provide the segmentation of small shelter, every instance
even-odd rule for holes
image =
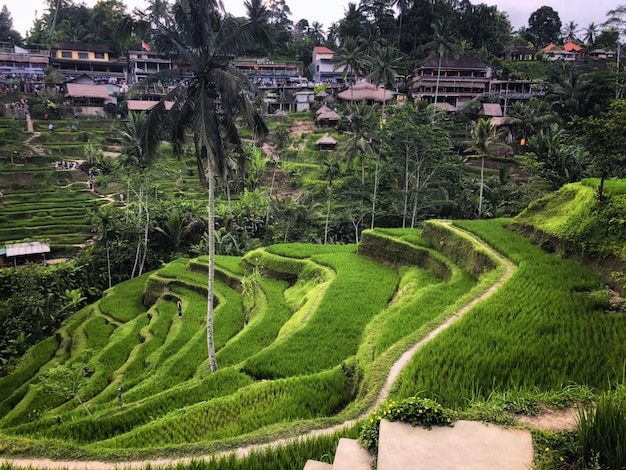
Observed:
[[[47,243],[39,242],[20,242],[22,243],[7,244],[5,249],[6,251],[5,257],[7,264],[12,261],[14,266],[28,262],[38,262],[45,264],[46,259],[44,254],[50,252],[50,248]]]
[[[321,113],[317,116],[316,121],[318,121],[321,126],[335,126],[339,122],[340,118],[339,114],[338,114],[330,109]]]
[[[331,111],[331,109],[325,104],[324,104],[315,112],[316,116],[316,117],[323,113]]]
[[[320,151],[321,150],[330,151],[334,150],[337,144],[337,141],[327,133],[325,133],[316,143],[318,146]]]

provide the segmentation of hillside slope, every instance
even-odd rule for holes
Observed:
[[[606,199],[598,201],[596,197],[597,179],[588,179],[578,183],[569,184],[533,203],[512,221],[511,228],[529,238],[548,252],[554,252],[575,259],[600,274],[606,282],[615,287],[624,289],[610,273],[617,272],[626,272],[626,180],[607,180],[606,185]]]

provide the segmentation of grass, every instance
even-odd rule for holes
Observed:
[[[423,230],[381,230],[368,233],[370,252],[388,253],[394,261],[382,263],[355,253],[356,246],[276,245],[249,253],[245,258],[220,257],[215,318],[219,371],[211,375],[206,355],[206,258],[179,260],[141,278],[115,287],[100,301],[67,322],[55,343],[41,343],[12,379],[0,378],[0,385],[10,385],[11,395],[2,404],[0,448],[8,456],[49,443],[46,455],[74,455],[127,458],[202,453],[269,440],[357,417],[373,400],[390,365],[400,354],[493,282],[502,272],[502,267],[467,252],[476,244],[456,241],[457,236],[446,227]],[[570,404],[576,393],[564,392],[564,383],[590,384],[576,396],[585,401],[617,375],[623,354],[624,319],[604,314],[591,292],[599,287],[597,278],[580,267],[544,253],[505,228],[508,221],[459,222],[518,265],[516,274],[494,294],[421,349],[393,389],[393,400],[430,397],[465,416],[506,423],[510,412],[534,412],[544,400]],[[89,418],[76,402],[44,396],[27,385],[38,380],[40,371],[77,356],[92,348],[90,384],[81,391],[94,418]],[[261,276],[255,310],[247,326],[243,326],[242,297],[238,284],[252,265],[275,277]],[[183,319],[179,321],[175,306],[177,298],[183,301]],[[448,258],[432,251],[429,245],[453,252]],[[123,387],[123,407],[117,401],[117,384]],[[275,460],[297,451],[289,445]],[[388,243],[394,249],[376,249]],[[475,266],[493,266],[483,272]],[[453,256],[464,269],[449,261]]]
[[[423,348],[403,374],[396,387],[397,397],[407,397],[418,387],[439,398],[444,405],[463,408],[467,397],[486,397],[494,391],[547,391],[560,389],[564,383],[586,384],[602,390],[608,381],[619,376],[626,350],[620,339],[626,332],[626,318],[605,314],[586,293],[599,288],[601,284],[596,276],[577,264],[547,254],[496,222],[470,221],[458,224],[477,234],[519,265],[515,275],[486,301],[482,302],[452,326]],[[587,358],[582,362],[581,353]]]

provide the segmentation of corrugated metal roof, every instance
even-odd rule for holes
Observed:
[[[7,257],[19,256],[37,254],[46,253],[50,252],[50,248],[47,243],[39,242],[21,242],[23,243],[9,244],[6,245],[6,253]]]

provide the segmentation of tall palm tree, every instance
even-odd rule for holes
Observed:
[[[398,33],[397,46],[400,47],[400,42],[401,38],[402,28],[404,13],[410,7],[413,2],[412,0],[392,0],[391,5],[397,7],[399,11],[398,21],[399,23]]]
[[[584,41],[589,45],[595,44],[596,38],[598,34],[598,29],[597,25],[593,22],[591,22],[585,29],[585,36]]]
[[[162,24],[171,24],[170,7],[168,0],[150,0],[147,9],[148,16],[149,20],[153,25]]]
[[[344,152],[348,171],[352,169],[354,159],[358,156],[361,160],[361,181],[363,187],[365,184],[365,160],[367,155],[371,155],[374,151],[371,142],[372,131],[375,120],[375,108],[364,103],[357,103],[348,106],[348,133],[350,137],[340,145],[339,150]]]
[[[242,147],[236,122],[240,117],[257,134],[266,133],[267,129],[258,111],[253,106],[246,92],[252,89],[250,84],[230,66],[231,59],[253,40],[269,47],[269,38],[254,20],[242,23],[233,16],[224,12],[222,2],[218,0],[177,0],[173,7],[173,27],[159,26],[155,31],[153,41],[158,50],[171,56],[180,64],[179,68],[152,76],[153,80],[169,78],[174,80],[175,87],[150,111],[149,120],[155,124],[166,124],[175,154],[182,154],[185,140],[188,134],[192,134],[199,178],[208,189],[208,248],[209,254],[207,308],[207,343],[211,372],[217,371],[213,331],[214,271],[215,246],[215,209],[214,198],[215,174],[223,175],[227,159],[226,150],[228,143],[236,148]],[[174,104],[168,112],[165,107],[166,100]]]
[[[563,39],[566,41],[571,41],[576,40],[578,39],[577,35],[578,31],[578,25],[577,23],[573,21],[569,21],[565,26],[563,32]]]
[[[399,61],[399,52],[396,48],[377,45],[375,49],[375,53],[372,58],[370,72],[368,77],[372,82],[378,86],[389,87],[395,87],[396,77],[396,67]],[[382,112],[380,120],[381,142],[377,156],[376,162],[374,188],[372,203],[372,211],[371,228],[374,228],[377,195],[379,178],[380,156],[384,141],[384,134],[383,127],[386,119],[385,112],[385,106],[386,102],[383,97],[382,108]]]
[[[327,157],[323,162],[324,172],[324,176],[328,183],[327,188],[328,193],[327,208],[324,236],[324,244],[327,244],[328,238],[329,223],[331,206],[332,188],[334,180],[341,175],[341,169],[339,161],[334,157]]]
[[[364,66],[364,56],[357,46],[356,40],[352,37],[346,37],[343,41],[341,46],[335,56],[335,62],[333,66],[334,70],[341,69],[343,70],[343,78],[344,82],[351,81],[353,85],[357,75]]]
[[[500,140],[501,134],[489,119],[481,118],[476,122],[472,122],[472,128],[470,132],[471,141],[468,150],[474,152],[481,157],[481,168],[480,185],[479,200],[478,217],[482,217],[482,211],[484,187],[484,157],[489,155],[489,147]]]
[[[438,61],[437,74],[434,101],[436,105],[438,98],[442,64],[443,59],[454,52],[454,47],[452,38],[449,36],[451,29],[448,23],[442,19],[437,19],[432,25],[434,32],[434,37],[432,41],[426,45],[426,48],[432,50]]]

